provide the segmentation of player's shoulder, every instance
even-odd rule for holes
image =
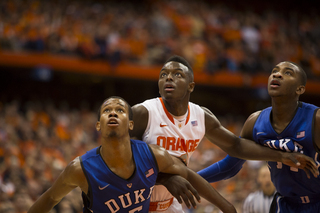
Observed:
[[[140,103],[136,104],[131,107],[133,112],[147,111],[145,110],[147,110],[145,106],[144,107],[143,103]]]
[[[79,156],[77,157],[69,163],[63,172],[63,175],[65,182],[79,186],[85,179],[85,177],[84,173],[82,169],[81,163],[81,159]]]
[[[247,120],[245,122],[244,127],[249,126],[251,128],[253,128],[254,125],[257,120],[257,118],[258,118],[262,111],[260,110],[261,111],[257,111],[248,116]]]
[[[157,100],[155,97],[154,99],[150,99],[146,100],[143,102],[136,104],[131,107],[134,117],[139,118],[142,116],[144,116],[148,115],[148,111],[153,107],[151,106],[154,106],[156,100]]]
[[[244,124],[240,134],[241,137],[249,139],[252,139],[252,132],[255,124],[261,112],[262,111],[257,111],[253,113],[247,118],[247,119]]]
[[[77,157],[70,162],[67,166],[65,170],[70,173],[75,174],[73,173],[78,173],[82,172],[81,161],[81,159],[79,155],[78,157]]]
[[[165,159],[165,157],[163,157],[168,155],[168,154],[167,150],[164,148],[155,144],[148,144],[153,153],[157,160],[158,161],[160,159]]]
[[[215,115],[207,108],[203,106],[200,106],[201,108],[205,113],[206,114],[213,116]]]
[[[150,98],[152,99],[147,99],[140,103],[134,105],[133,108],[142,107],[140,106],[147,107],[150,105],[153,105],[159,102],[161,102],[160,99],[161,98]]]
[[[318,110],[320,107],[317,106],[313,104],[300,101],[299,102],[299,106],[310,110]]]
[[[316,112],[315,115],[317,119],[320,119],[320,108],[316,109]],[[320,120],[319,120],[320,121]]]
[[[250,122],[255,122],[257,118],[258,118],[262,111],[263,110],[258,110],[260,111],[257,111],[253,113],[250,115],[249,116],[247,119],[248,123],[249,122],[252,121]]]

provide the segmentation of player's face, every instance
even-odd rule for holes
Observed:
[[[269,94],[271,97],[284,96],[295,96],[297,90],[300,85],[300,73],[299,68],[295,65],[289,62],[281,62],[273,68],[273,69],[270,76],[269,75],[268,86],[268,90]]]
[[[190,94],[193,90],[194,86],[194,82],[191,81],[190,73],[189,72],[188,67],[178,62],[176,62],[172,61],[165,64],[160,72],[159,78],[158,82],[159,92],[162,98],[167,99],[182,99],[189,96],[186,95]]]
[[[131,129],[132,131],[133,126],[133,122],[129,120],[129,112],[128,107],[124,101],[120,99],[115,98],[111,98],[104,102],[101,107],[100,122],[97,122],[97,130],[101,132],[103,136],[120,136],[128,133],[129,129]]]

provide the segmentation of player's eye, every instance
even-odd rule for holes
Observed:
[[[292,72],[290,71],[286,71],[285,74],[288,75],[292,75]]]
[[[162,73],[160,76],[161,78],[162,76],[162,78],[167,76],[167,74],[166,73]]]

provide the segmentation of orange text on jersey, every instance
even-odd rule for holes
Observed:
[[[200,140],[201,139],[194,139],[196,140],[191,139],[187,140],[179,138],[172,137],[158,136],[157,139],[157,145],[164,147],[167,150],[178,151],[193,152],[199,144]]]

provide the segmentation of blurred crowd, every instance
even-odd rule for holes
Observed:
[[[77,156],[83,154],[88,150],[98,145],[98,137],[95,127],[97,116],[94,112],[88,111],[84,109],[74,110],[69,110],[67,104],[61,104],[58,109],[51,103],[30,102],[22,105],[17,101],[13,101],[12,103],[0,103],[0,213],[22,213],[27,211],[32,203],[46,190],[51,186],[53,182],[69,162]],[[63,213],[81,212],[82,205],[81,200],[81,194],[75,190],[62,201],[53,212],[65,212]],[[78,195],[73,196],[74,192]]]
[[[72,159],[99,145],[99,135],[95,128],[95,124],[97,120],[97,110],[90,110],[84,105],[76,109],[72,109],[65,103],[58,104],[47,101],[36,101],[23,103],[16,100],[9,103],[0,103],[0,213],[25,213],[32,204],[43,192],[49,188],[60,173]],[[239,174],[229,180],[221,181],[212,185],[240,210],[247,195],[256,189],[255,174],[258,163],[250,160],[244,167]],[[191,157],[190,168],[197,171],[225,157],[225,153],[205,139]],[[78,188],[68,194],[50,213],[78,213],[82,212],[82,201],[80,189]],[[242,117],[225,115],[220,118],[223,125],[231,131],[238,134],[243,123]],[[219,211],[213,205],[209,205],[204,199],[197,211],[191,210],[186,212],[198,213],[205,212],[211,213]]]
[[[253,10],[238,10],[225,5],[206,1],[142,1],[138,4],[133,1],[99,1],[53,0],[47,1],[25,0],[0,0],[0,51],[5,50],[20,52],[29,51],[82,57],[88,60],[104,60],[115,66],[123,61],[143,65],[160,64],[173,54],[182,55],[191,63],[195,70],[212,74],[220,70],[226,70],[233,73],[240,72],[252,75],[265,72],[269,73],[277,62],[287,60],[300,63],[311,78],[320,78],[320,15],[311,11],[307,14],[299,13],[288,10],[283,13],[268,10],[258,13]],[[46,190],[50,187],[65,166],[74,158],[99,145],[99,135],[95,129],[97,117],[96,112],[83,105],[75,109],[70,108],[66,103],[59,104],[48,101],[36,101],[21,103],[17,100],[9,103],[0,103],[0,213],[25,213],[32,203]],[[247,195],[257,188],[255,177],[261,162],[247,161],[238,175],[228,180],[221,181],[212,185],[241,211],[243,202]],[[197,171],[225,157],[225,153],[205,139],[192,156],[189,167]],[[82,213],[82,203],[79,189],[75,189],[57,205],[51,213]],[[245,118],[230,115],[217,115],[222,124],[238,136]],[[203,201],[197,210],[189,210],[193,213],[208,212],[219,212],[215,207]]]
[[[139,1],[139,3],[132,1],[80,1],[72,0],[68,1],[56,0],[45,1],[33,0],[1,0],[0,5],[0,50],[46,52],[44,53],[75,55],[94,60],[100,59],[105,60],[115,66],[122,61],[141,64],[162,64],[164,60],[173,54],[178,54],[184,56],[196,70],[212,74],[219,70],[227,70],[231,72],[242,72],[252,74],[264,72],[269,73],[275,64],[284,60],[288,60],[302,64],[309,76],[314,77],[320,77],[320,14],[310,8],[307,13],[300,13],[296,10],[289,10],[293,5],[287,5],[283,11],[279,12],[270,10],[236,9],[213,1],[180,1],[176,0],[154,1]],[[253,5],[246,4],[249,9]]]

